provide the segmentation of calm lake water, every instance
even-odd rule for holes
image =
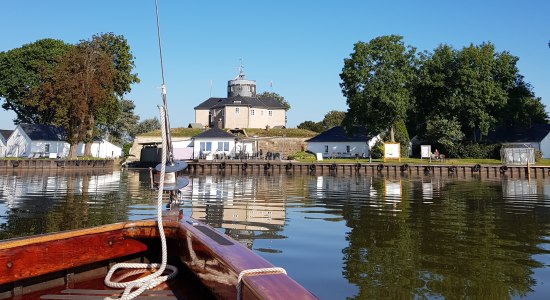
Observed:
[[[182,194],[181,206],[187,214],[204,221],[241,242],[277,266],[285,268],[291,276],[322,299],[464,299],[506,299],[513,298],[548,299],[550,289],[550,179],[486,178],[453,178],[446,176],[325,176],[277,174],[260,176],[220,175],[192,175],[190,184]],[[108,173],[70,173],[58,174],[0,173],[0,239],[93,226],[109,223],[155,217],[155,192],[150,190],[147,172],[127,171]]]

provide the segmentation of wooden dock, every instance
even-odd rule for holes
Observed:
[[[341,163],[319,162],[312,163],[288,161],[273,161],[255,160],[241,161],[228,160],[224,161],[191,161],[187,170],[188,174],[216,174],[220,173],[229,174],[272,174],[276,173],[309,174],[319,175],[326,174],[354,175],[359,174],[415,175],[430,176],[455,176],[480,175],[487,177],[522,177],[527,178],[550,177],[550,166],[539,166],[533,165],[529,167],[525,166],[497,165],[458,165],[436,164],[418,164],[410,165],[403,163]]]
[[[49,159],[6,159],[4,160],[0,160],[0,170],[10,170],[8,171],[23,169],[114,169],[114,160],[110,159],[96,160],[83,160]]]

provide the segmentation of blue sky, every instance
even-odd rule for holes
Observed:
[[[550,37],[550,0],[513,1],[509,0],[457,1],[426,0],[380,1],[355,0],[351,1],[283,1],[192,1],[160,0],[159,6],[169,112],[173,127],[180,127],[194,121],[194,107],[211,96],[225,98],[227,81],[236,77],[242,57],[247,79],[256,80],[258,92],[271,91],[281,95],[293,106],[288,113],[288,127],[295,127],[304,120],[320,121],[329,110],[348,110],[339,86],[343,60],[351,54],[354,42],[367,41],[377,36],[395,34],[403,36],[405,44],[416,47],[419,51],[432,50],[440,44],[445,43],[459,49],[472,43],[492,42],[499,51],[507,51],[520,58],[518,66],[526,81],[533,85],[535,93],[550,110],[550,51],[548,44]],[[97,33],[114,32],[127,38],[135,58],[136,70],[141,80],[127,97],[136,103],[135,112],[143,119],[158,116],[157,105],[161,103],[160,91],[161,77],[156,32],[154,0],[96,0],[92,1],[56,0],[45,1],[3,0],[2,5],[0,51],[6,51],[43,38],[59,39],[69,43],[76,43]],[[0,129],[12,129],[13,113],[0,110]]]

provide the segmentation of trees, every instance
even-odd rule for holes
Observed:
[[[506,52],[496,52],[494,45],[486,42],[478,46],[472,45],[456,51],[447,45],[442,45],[435,49],[432,54],[425,54],[421,56],[418,77],[415,87],[416,105],[415,109],[416,115],[410,119],[415,121],[414,128],[422,135],[428,134],[435,136],[426,129],[430,121],[441,122],[454,125],[445,127],[452,131],[443,134],[449,136],[458,136],[455,126],[458,121],[460,131],[468,134],[474,142],[479,140],[498,124],[502,111],[510,111],[506,108],[509,104],[510,94],[519,75],[516,65],[518,58],[513,56]],[[522,108],[516,106],[514,110]],[[460,119],[455,118],[462,115]]]
[[[35,107],[40,111],[44,109],[54,109],[53,124],[64,128],[66,135],[66,140],[71,146],[69,157],[76,158],[76,146],[80,141],[91,142],[95,123],[95,119],[99,112],[106,111],[116,105],[116,99],[113,94],[113,87],[114,69],[109,56],[104,52],[99,50],[91,44],[83,42],[66,53],[57,67],[51,81],[46,81],[34,90],[32,100],[28,104]],[[86,149],[84,155],[91,155],[90,149]]]
[[[135,105],[132,100],[125,99],[118,102],[117,108],[116,106],[118,118],[112,122],[101,121],[98,125],[98,134],[104,136],[109,136],[109,141],[116,144],[122,145],[128,142],[133,138],[132,133],[138,124],[140,117],[134,114]],[[100,115],[106,115],[105,113]]]
[[[298,127],[296,128],[308,130],[316,132],[323,132],[324,130],[323,124],[321,122],[305,121],[296,126]]]
[[[159,119],[155,117],[155,118],[146,119],[140,122],[137,126],[133,128],[130,135],[134,138],[139,135],[145,133],[160,129],[161,125]]]
[[[325,114],[323,121],[322,119],[322,124],[324,128],[325,129],[329,129],[336,126],[340,126],[344,120],[346,113],[341,111],[332,110]]]
[[[63,41],[51,39],[43,39],[9,51],[0,53],[0,96],[4,101],[2,107],[7,110],[11,110],[15,112],[17,116],[15,123],[26,123],[47,124],[51,122],[54,112],[50,109],[42,108],[39,113],[37,106],[30,106],[25,103],[32,97],[31,92],[38,86],[44,82],[51,82],[54,75],[54,70],[60,62],[64,54],[74,46],[64,43]]]
[[[131,90],[131,84],[139,82],[137,75],[132,73],[134,64],[129,45],[123,36],[108,33],[93,36],[90,40],[82,40],[76,45],[67,45],[60,41],[46,39],[0,54],[0,97],[4,98],[3,108],[14,110],[17,115],[17,122],[48,124],[63,126],[67,135],[67,141],[73,146],[82,141],[86,143],[84,155],[90,155],[92,138],[95,134],[109,132],[115,138],[120,138],[125,134],[120,130],[129,128],[122,123],[128,122],[133,126],[137,121],[137,116],[133,115],[133,103],[124,102],[123,96]],[[76,155],[76,150],[71,149],[71,155]]]
[[[369,43],[359,42],[354,45],[354,51],[349,58],[344,59],[344,66],[340,77],[342,81],[341,86],[343,94],[347,99],[348,109],[345,122],[346,128],[355,125],[365,126],[369,135],[377,134],[385,129],[391,129],[397,120],[405,120],[407,110],[411,101],[411,84],[414,78],[415,49],[411,47],[405,47],[401,36],[392,35],[374,38]],[[390,137],[393,141],[393,133]]]
[[[273,99],[285,107],[285,111],[288,111],[291,107],[289,103],[284,99],[284,97],[276,93],[272,92],[267,92],[267,91],[257,95],[258,98],[260,99],[265,98],[269,98]]]

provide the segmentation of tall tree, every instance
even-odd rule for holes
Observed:
[[[325,114],[324,118],[322,121],[323,126],[325,129],[329,129],[336,126],[340,126],[344,120],[346,113],[342,111],[331,110],[326,114]]]
[[[55,112],[53,124],[64,128],[67,140],[71,145],[69,157],[76,158],[76,147],[79,142],[91,142],[96,113],[105,109],[105,107],[112,107],[116,101],[113,92],[113,85],[114,69],[109,56],[104,52],[85,42],[81,43],[66,53],[57,68],[51,81],[45,82],[32,93],[34,97],[32,101],[40,111],[45,108],[52,108]],[[90,150],[88,154],[85,150],[85,155],[92,155]]]
[[[108,136],[110,142],[121,145],[128,142],[132,139],[131,135],[134,129],[138,125],[139,117],[134,113],[135,105],[132,100],[125,99],[117,102],[116,108],[118,117],[112,122],[108,122],[104,120],[98,120],[98,134],[101,136]],[[102,117],[108,113],[101,113]]]
[[[414,78],[415,48],[405,46],[401,36],[391,35],[376,38],[367,43],[359,42],[354,45],[354,51],[349,58],[344,59],[344,66],[339,78],[343,80],[340,84],[343,94],[347,99],[348,109],[345,122],[346,128],[355,125],[366,126],[368,134],[377,134],[390,128],[392,142],[394,140],[393,133],[393,125],[397,120],[406,119],[406,113],[411,101],[411,84]]]
[[[16,123],[31,123],[42,124],[52,122],[53,110],[43,110],[39,114],[37,106],[29,106],[25,103],[32,97],[31,92],[41,84],[52,80],[54,70],[65,53],[70,50],[73,46],[64,43],[63,41],[51,39],[43,39],[9,51],[0,53],[0,96],[4,101],[2,107],[7,110],[11,110],[15,112],[18,117],[13,121]]]
[[[470,131],[474,143],[477,139],[476,131],[480,132],[479,140],[482,136],[487,135],[490,128],[494,127],[497,122],[497,113],[506,105],[508,97],[507,92],[513,85],[518,72],[516,65],[518,58],[513,56],[506,52],[497,53],[493,44],[489,43],[484,43],[479,46],[471,45],[461,50],[457,56],[457,79],[458,79],[456,92],[461,104],[458,115],[465,116],[463,126],[466,132]]]
[[[500,124],[507,126],[514,126],[529,127],[534,124],[547,124],[549,119],[545,106],[539,97],[535,97],[535,95],[530,84],[524,82],[522,75],[517,77],[514,87],[508,91],[508,101],[506,106],[504,107],[500,116]]]
[[[270,98],[276,101],[285,107],[285,111],[288,111],[291,107],[289,103],[284,98],[284,97],[278,94],[273,92],[269,92],[265,91],[265,92],[259,94],[256,96],[260,99],[265,98]]]
[[[109,33],[97,34],[93,36],[90,42],[107,54],[112,61],[115,71],[115,75],[113,81],[114,92],[118,98],[122,101],[124,95],[130,92],[132,84],[140,82],[137,73],[132,73],[135,66],[134,58],[127,40],[121,35],[117,35],[111,32]]]

